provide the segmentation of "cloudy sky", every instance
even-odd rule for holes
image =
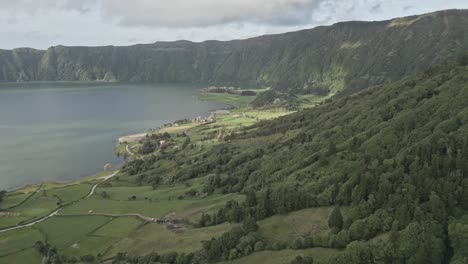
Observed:
[[[84,45],[88,46],[105,45],[129,45],[139,43],[151,43],[156,41],[185,39],[195,41],[211,39],[225,40],[250,37],[264,34],[277,33],[324,25],[329,25],[340,21],[359,20],[373,21],[429,12],[445,9],[462,8],[468,9],[468,0],[0,0],[0,48],[7,49],[18,47],[32,47],[42,49],[55,45]]]

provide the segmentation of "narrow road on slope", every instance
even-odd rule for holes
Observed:
[[[119,173],[119,171],[117,171],[112,174],[107,176],[101,177],[102,180],[94,185],[92,187],[88,195],[79,199],[66,204],[61,206],[46,216],[43,217],[37,220],[32,221],[32,222],[16,226],[3,229],[0,230],[0,234],[1,233],[18,229],[32,226],[36,224],[44,221],[56,215],[66,207],[71,205],[88,198],[94,194],[97,187],[101,184],[107,181]]]
[[[74,203],[81,200],[88,198],[93,195],[97,187],[101,184],[107,181],[113,177],[118,173],[121,171],[117,171],[112,174],[107,176],[101,177],[102,181],[101,181],[93,186],[91,189],[89,194],[85,197],[79,200],[72,202],[73,203]]]
[[[128,144],[127,143],[126,148],[127,153],[134,157],[136,157],[136,155],[132,152],[131,152]]]

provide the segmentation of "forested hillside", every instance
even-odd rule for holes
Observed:
[[[279,215],[305,208],[332,206],[336,207],[328,220],[330,231],[325,234],[311,234],[299,238],[292,244],[269,244],[269,240],[261,241],[268,249],[328,247],[345,250],[331,259],[329,263],[463,263],[468,260],[466,215],[468,210],[468,60],[464,59],[457,65],[437,66],[420,75],[387,85],[366,90],[352,96],[327,102],[319,106],[270,121],[266,121],[226,136],[224,142],[209,148],[193,148],[196,154],[186,151],[169,150],[149,158],[128,163],[122,170],[143,185],[161,181],[161,173],[157,172],[162,164],[175,163],[171,170],[164,166],[164,182],[181,182],[198,177],[209,176],[201,192],[208,194],[217,193],[241,193],[246,195],[245,202],[231,201],[215,212],[203,215],[198,223],[198,227],[218,225],[224,222],[243,222],[243,228],[234,228],[219,238],[205,241],[202,250],[190,256],[191,261],[214,262],[248,255],[242,246],[251,238],[256,242],[256,222],[273,215]],[[143,263],[155,255],[138,258],[125,258],[123,254],[121,258],[133,263]],[[298,258],[297,263],[312,263],[307,259]]]
[[[298,93],[336,93],[344,90],[346,94],[376,85],[398,80],[402,77],[414,74],[427,69],[432,65],[452,59],[468,47],[468,10],[450,10],[423,15],[378,22],[348,22],[290,33],[264,36],[243,40],[225,41],[210,41],[195,43],[186,41],[168,42],[159,42],[152,44],[123,47],[72,47],[56,46],[43,51],[24,48],[12,50],[0,50],[0,82],[33,81],[94,81],[167,82],[199,82],[223,85],[268,86]]]

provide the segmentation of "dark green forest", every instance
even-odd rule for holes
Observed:
[[[225,138],[225,142],[203,150],[197,156],[189,156],[182,152],[175,151],[127,163],[123,170],[143,184],[150,184],[157,175],[154,171],[163,159],[177,163],[176,169],[166,174],[164,182],[178,182],[211,174],[203,189],[207,193],[241,193],[247,196],[245,202],[230,201],[215,213],[203,215],[196,226],[216,225],[227,221],[242,224],[216,239],[204,242],[202,251],[187,255],[173,257],[165,263],[204,263],[236,258],[261,249],[278,250],[289,248],[298,249],[316,247],[326,247],[344,250],[328,263],[464,263],[468,260],[467,225],[460,220],[468,211],[468,70],[466,56],[456,64],[436,66],[417,76],[404,79],[391,84],[371,88],[350,96],[328,101],[319,106],[270,121],[264,121]],[[328,222],[332,232],[319,236],[312,235],[297,240],[290,244],[274,244],[260,240],[256,233],[256,221],[278,214],[319,206],[335,206]],[[123,253],[120,258],[131,263],[153,263],[169,256],[126,257]],[[298,257],[295,263],[311,263],[309,259]]]
[[[195,82],[222,85],[263,86],[296,93],[335,93],[349,94],[372,86],[391,82],[426,70],[431,66],[454,58],[460,53],[468,48],[468,10],[449,10],[422,15],[377,22],[347,22],[289,33],[263,36],[244,40],[222,41],[208,41],[197,43],[187,41],[165,42],[124,47],[107,46],[103,47],[73,47],[57,46],[44,50],[22,48],[11,50],[0,50],[0,82],[45,81],[110,81],[133,82]]]

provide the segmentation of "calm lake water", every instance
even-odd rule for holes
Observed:
[[[114,151],[118,137],[133,133],[138,133],[178,119],[208,115],[210,111],[224,107],[225,105],[197,100],[195,96],[201,86],[181,84],[95,84],[73,83],[43,83],[39,84],[0,84],[0,189],[9,189],[27,184],[45,181],[67,181],[94,174],[103,170],[104,163],[122,164],[121,160],[115,156]]]

